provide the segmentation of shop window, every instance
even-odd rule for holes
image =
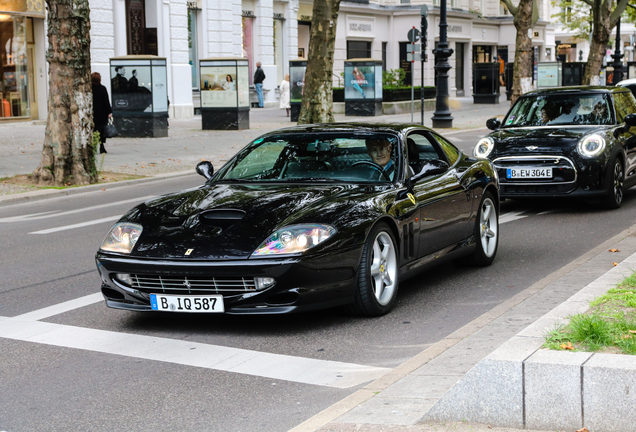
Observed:
[[[2,98],[0,105],[0,111],[1,117],[21,117],[29,115],[28,102],[28,90],[27,86],[28,74],[27,64],[26,21],[24,17],[5,14],[0,14],[0,89]]]
[[[366,58],[371,58],[371,42],[363,41],[347,41],[347,59]]]

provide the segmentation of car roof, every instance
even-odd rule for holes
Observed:
[[[406,123],[366,123],[344,122],[329,123],[313,124],[293,126],[269,132],[265,136],[281,134],[314,133],[339,132],[381,133],[396,133],[398,134],[407,133],[415,129],[431,131],[430,129],[421,125]]]
[[[521,97],[558,94],[564,95],[569,94],[609,94],[630,91],[624,87],[594,86],[571,86],[569,87],[563,87],[543,89],[531,91],[522,95]]]
[[[623,80],[616,84],[617,86],[621,86],[628,85],[636,84],[636,78],[631,78],[633,79],[629,79]]]

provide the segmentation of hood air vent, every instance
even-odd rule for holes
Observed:
[[[201,213],[199,216],[201,222],[210,225],[219,227],[224,229],[229,227],[238,221],[243,219],[247,215],[245,211],[234,209],[218,209],[214,210],[209,210]]]

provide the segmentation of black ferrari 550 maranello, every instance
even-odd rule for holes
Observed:
[[[197,171],[208,179],[202,186],[153,199],[134,207],[113,226],[95,256],[102,283],[102,292],[109,307],[129,310],[195,313],[261,314],[293,312],[344,305],[353,313],[374,317],[387,313],[395,303],[399,281],[447,258],[463,258],[481,266],[491,264],[498,249],[499,182],[490,161],[469,158],[443,137],[430,130],[412,125],[331,124],[287,128],[263,135],[246,146],[215,174],[209,161],[198,163]]]
[[[494,131],[478,142],[473,153],[477,158],[487,158],[493,162],[499,174],[502,198],[547,197],[574,197],[599,199],[606,208],[619,208],[622,202],[624,190],[636,184],[636,100],[626,87],[565,87],[530,92],[519,97],[502,122],[495,118],[487,122],[488,128]]]

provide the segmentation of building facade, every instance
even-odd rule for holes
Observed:
[[[91,68],[103,76],[102,82],[110,92],[110,59],[127,55],[155,55],[166,58],[169,109],[171,118],[190,118],[199,106],[201,83],[198,64],[203,58],[243,57],[250,60],[250,81],[257,61],[261,62],[266,76],[264,84],[266,106],[275,106],[278,102],[278,86],[289,69],[289,61],[308,56],[314,2],[306,0],[89,0],[91,11]],[[338,22],[333,82],[336,87],[343,85],[344,60],[355,58],[371,58],[382,60],[384,70],[405,69],[407,84],[421,84],[421,63],[407,61],[408,31],[414,27],[419,29],[421,4],[428,5],[428,60],[424,65],[424,85],[435,86],[433,50],[439,39],[439,0],[342,0]],[[2,57],[3,118],[45,119],[48,78],[45,58],[46,30],[43,0],[0,0],[0,49]],[[473,63],[495,62],[500,55],[506,63],[514,59],[516,31],[510,15],[498,0],[448,0],[448,41],[452,49],[450,79],[451,96],[471,96]],[[541,0],[539,22],[533,30],[535,61],[555,60],[556,56],[555,27],[550,24],[550,0]]]

